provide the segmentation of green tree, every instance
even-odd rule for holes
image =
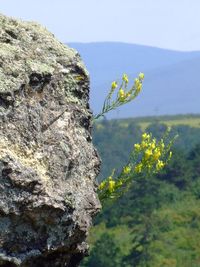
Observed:
[[[86,259],[82,266],[83,267],[121,267],[121,252],[119,248],[115,243],[113,236],[110,234],[104,233],[106,234],[102,234],[101,238],[97,241],[94,247],[92,248],[90,256],[88,260]]]

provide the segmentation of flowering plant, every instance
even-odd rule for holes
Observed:
[[[167,140],[169,136],[170,129],[168,128],[165,134],[159,141],[152,137],[152,135],[147,133],[143,133],[140,143],[135,144],[131,153],[130,158],[127,164],[123,168],[121,172],[118,177],[114,177],[115,171],[113,170],[112,174],[106,179],[102,181],[99,185],[98,189],[98,193],[100,200],[104,200],[110,198],[116,198],[120,196],[127,191],[130,186],[134,181],[135,178],[143,175],[150,176],[162,170],[168,163],[172,156],[171,147],[176,137],[176,135],[172,140]]]
[[[98,187],[98,194],[101,201],[110,198],[116,198],[120,196],[129,189],[132,182],[134,182],[134,178],[144,175],[148,175],[149,176],[162,170],[168,163],[172,156],[171,147],[176,137],[176,136],[171,140],[167,140],[169,135],[170,129],[168,129],[161,140],[157,140],[151,136],[153,135],[147,133],[143,133],[140,143],[135,144],[131,153],[130,158],[128,162],[123,168],[119,176],[115,177],[115,170],[113,170],[112,174],[106,179],[101,182]],[[134,80],[134,84],[128,89],[129,78],[127,74],[123,75],[121,83],[119,87],[116,81],[112,82],[110,90],[104,102],[102,110],[98,115],[94,116],[94,119],[98,119],[108,112],[135,99],[141,91],[144,78],[144,74],[140,73],[136,79]]]
[[[118,83],[115,81],[112,82],[110,90],[104,102],[103,107],[101,112],[95,116],[94,115],[94,119],[97,119],[101,117],[106,113],[114,109],[131,101],[137,97],[140,92],[142,88],[142,83],[144,79],[144,74],[140,73],[136,79],[134,80],[134,84],[129,89],[128,87],[129,79],[127,74],[123,75],[121,84],[118,87]]]

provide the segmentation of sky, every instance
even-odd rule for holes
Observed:
[[[56,35],[59,40],[63,42],[92,42],[113,41],[140,44],[175,50],[186,51],[200,50],[200,0],[0,0],[0,12],[5,15],[17,17],[26,20],[32,20],[40,22]]]

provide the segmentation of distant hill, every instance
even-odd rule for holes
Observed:
[[[112,118],[118,118],[154,115],[175,114],[200,113],[200,51],[194,52],[184,52],[174,51],[139,45],[120,43],[103,43],[69,43],[68,45],[78,50],[86,65],[90,73],[91,79],[91,106],[95,114],[101,109],[103,101],[112,81],[118,79],[125,73],[134,78],[140,72],[145,72],[145,79],[143,91],[139,97],[132,103],[124,107],[117,111],[114,111],[107,117]]]

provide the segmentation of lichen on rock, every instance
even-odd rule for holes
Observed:
[[[91,121],[92,115],[88,105],[89,91],[89,80],[88,73],[76,51],[60,43],[54,36],[41,26],[35,23],[25,22],[0,15],[0,266],[45,267],[52,267],[77,266],[88,250],[86,239],[93,217],[101,207],[96,192],[95,179],[99,171],[100,161],[92,143],[91,132]]]

